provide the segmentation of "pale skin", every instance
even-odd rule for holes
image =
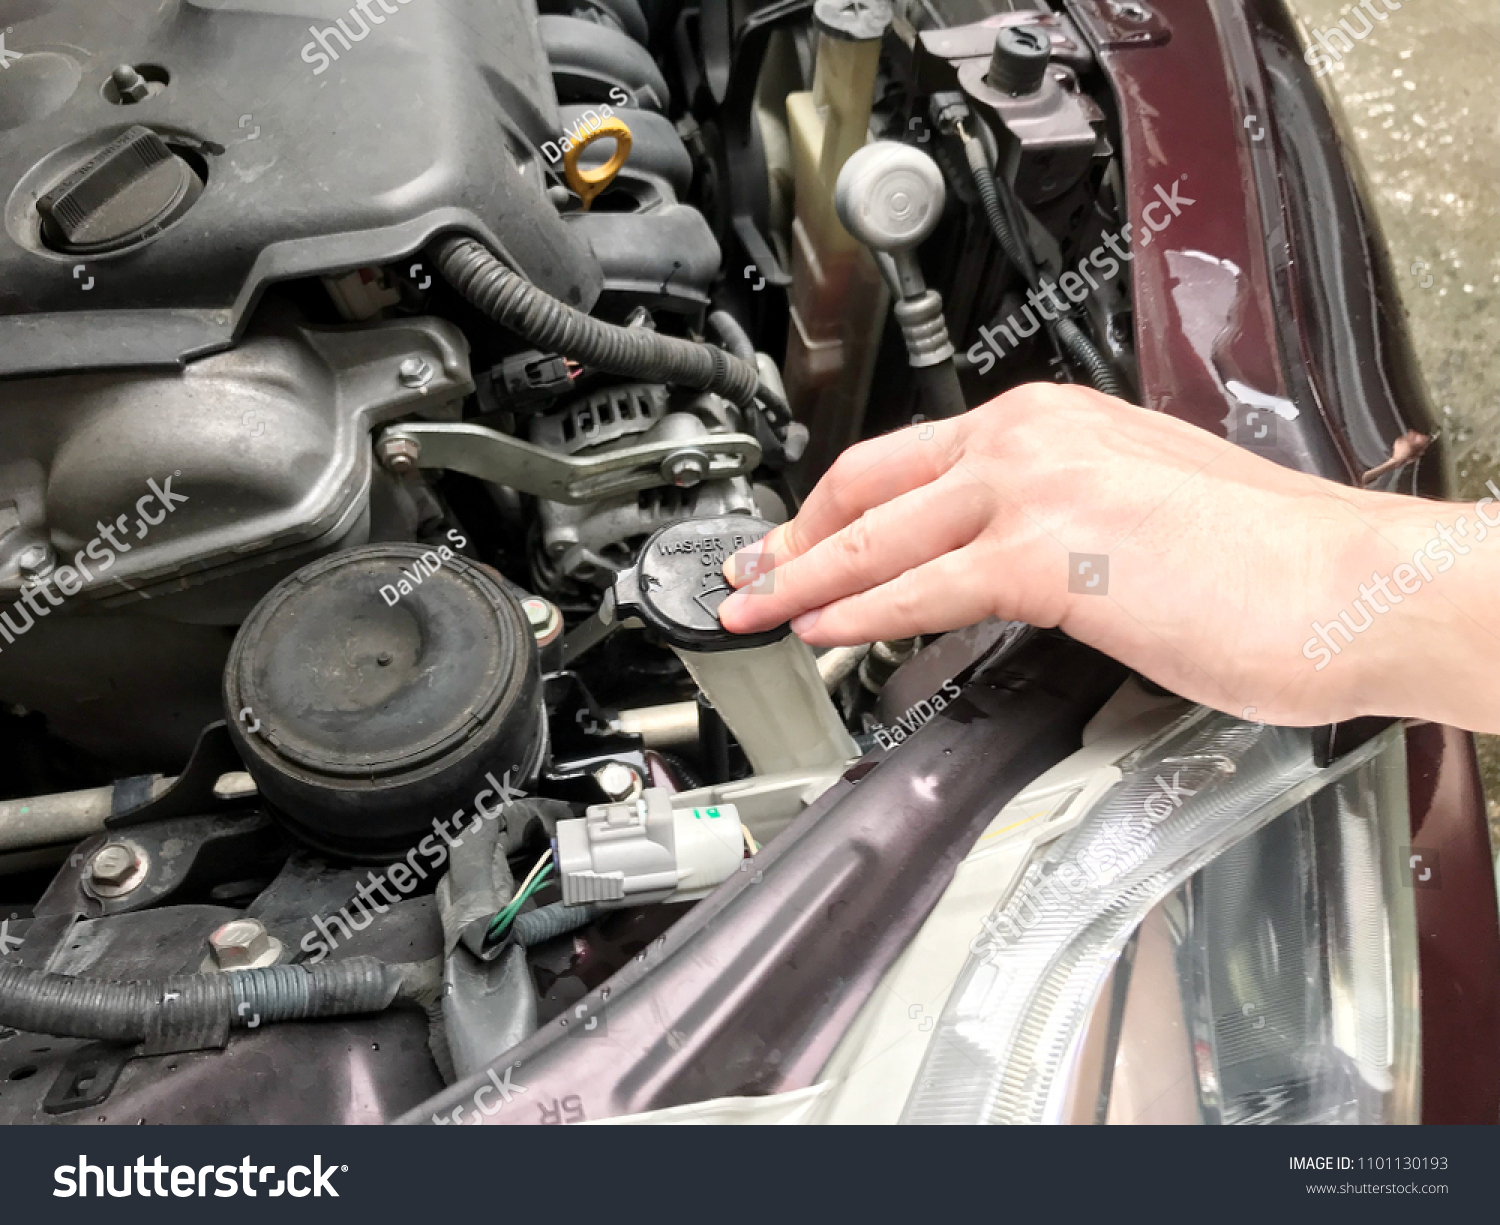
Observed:
[[[1483,732],[1500,733],[1500,498],[1455,504],[1360,490],[1293,471],[1199,428],[1081,387],[1038,384],[1020,387],[954,420],[926,423],[859,444],[840,456],[793,519],[725,564],[726,577],[739,589],[720,608],[721,622],[733,632],[755,632],[791,619],[794,632],[813,646],[845,645],[942,632],[995,616],[1063,630],[1178,694],[1239,717],[1297,727],[1372,715],[1422,718]],[[1068,589],[1080,553],[1108,557],[1107,592]]]

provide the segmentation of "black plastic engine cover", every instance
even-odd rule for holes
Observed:
[[[490,244],[538,285],[583,310],[593,306],[601,274],[587,246],[562,223],[547,196],[539,147],[561,130],[555,92],[538,33],[535,0],[89,0],[25,0],[6,6],[5,65],[0,81],[0,376],[85,368],[174,365],[230,345],[266,283],[405,259],[443,230],[468,231]],[[104,254],[68,254],[49,248],[37,202],[110,144],[137,125],[150,129],[207,179],[200,197],[141,242]],[[145,97],[125,103],[110,74],[121,64],[136,68]]]

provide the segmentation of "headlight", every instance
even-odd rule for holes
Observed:
[[[1123,777],[1071,830],[1035,854],[974,943],[942,1014],[902,1118],[916,1123],[1163,1122],[1417,1122],[1419,1039],[1414,905],[1399,851],[1408,827],[1404,733],[1396,726],[1326,770],[1315,767],[1309,731],[1245,724],[1200,708],[1120,763]]]

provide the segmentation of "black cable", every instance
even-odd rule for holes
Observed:
[[[366,955],[337,961],[276,966],[214,974],[181,975],[159,980],[121,981],[70,976],[15,966],[0,967],[0,1025],[24,1032],[127,1043],[148,1042],[165,1051],[223,1047],[231,1028],[255,1028],[271,1022],[378,1013],[397,1003],[426,1004],[437,998],[440,984],[436,963],[388,964]]]
[[[1057,336],[1060,342],[1077,364],[1083,368],[1091,385],[1097,390],[1118,398],[1123,395],[1123,390],[1107,360],[1083,331],[1074,321],[1066,316],[1059,316],[1056,325]]]
[[[508,267],[478,240],[452,235],[434,243],[433,256],[443,278],[486,315],[545,352],[556,353],[596,369],[644,381],[672,384],[721,394],[743,409],[755,409],[758,399],[776,425],[791,421],[784,396],[761,380],[756,365],[715,346],[660,334],[646,328],[626,328],[596,319],[554,298]]]
[[[593,902],[575,906],[555,901],[548,905],[516,915],[510,926],[509,935],[518,944],[524,947],[533,947],[558,936],[584,927],[606,913],[606,908]]]
[[[972,177],[984,211],[993,232],[1007,258],[1020,270],[1028,283],[1034,286],[1039,278],[1031,251],[1019,241],[1011,227],[1000,202],[995,178],[989,169],[981,142],[965,133],[961,139]]]
[[[1041,276],[1031,250],[1017,232],[1021,222],[1007,184],[1003,193],[988,165],[981,142],[960,130],[960,136],[973,180],[991,229],[1005,254],[1022,273],[1032,291],[1041,289]],[[1091,340],[1071,318],[1061,314],[1047,325],[1049,333],[1062,352],[1084,371],[1091,386],[1105,394],[1121,397],[1123,390],[1110,365]]]

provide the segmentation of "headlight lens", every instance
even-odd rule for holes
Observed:
[[[1037,1122],[1415,1122],[1418,1114],[1418,1016],[1414,907],[1399,855],[1408,829],[1404,734],[1396,726],[1325,771],[1315,767],[1309,731],[1245,724],[1200,708],[1120,764],[1124,777],[1075,827],[1036,854],[989,920],[948,1000],[902,1120],[916,1123]]]

